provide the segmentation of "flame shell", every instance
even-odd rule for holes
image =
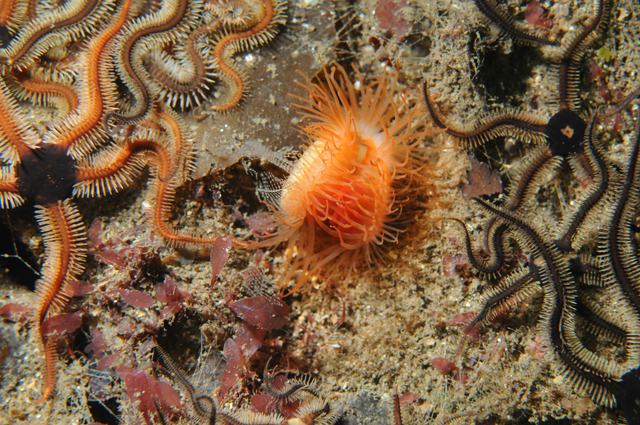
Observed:
[[[380,255],[383,244],[396,242],[403,229],[397,224],[403,213],[403,205],[415,198],[416,182],[420,177],[422,162],[418,154],[420,143],[429,130],[415,131],[411,123],[423,113],[421,107],[410,104],[396,93],[397,82],[393,74],[378,79],[358,91],[343,68],[336,65],[322,72],[323,82],[313,83],[307,79],[303,85],[310,93],[310,99],[297,98],[302,103],[295,105],[304,111],[304,116],[311,122],[303,130],[311,142],[283,185],[278,204],[272,206],[280,226],[278,230],[256,245],[264,246],[273,245],[288,240],[288,270],[280,281],[289,279],[298,268],[304,270],[292,292],[296,291],[309,276],[325,266],[332,270],[344,263],[354,267],[362,257],[370,264]],[[364,76],[356,70],[359,86]]]

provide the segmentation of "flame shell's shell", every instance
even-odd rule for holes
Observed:
[[[310,216],[327,234],[339,239],[341,246],[346,249],[357,249],[378,239],[385,233],[384,224],[389,220],[394,200],[393,179],[394,167],[389,165],[380,149],[373,139],[350,129],[345,129],[339,137],[333,134],[330,139],[323,138],[317,139],[309,146],[297,164],[284,187],[281,197],[281,211],[285,219],[301,220],[306,216]]]

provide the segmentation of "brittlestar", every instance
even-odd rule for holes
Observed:
[[[13,21],[13,36],[0,53],[5,79],[0,79],[0,209],[10,209],[25,204],[35,204],[35,214],[44,242],[45,256],[36,290],[33,325],[44,348],[46,362],[43,401],[54,391],[56,381],[55,364],[58,355],[43,328],[46,320],[62,312],[71,300],[68,285],[80,278],[84,271],[86,255],[86,231],[81,216],[72,199],[104,196],[115,193],[131,185],[148,164],[151,168],[151,203],[150,225],[167,245],[174,247],[208,246],[215,241],[217,237],[201,237],[195,234],[179,234],[168,222],[175,190],[189,179],[195,156],[191,136],[181,117],[170,109],[175,103],[168,99],[169,106],[162,105],[161,93],[150,89],[154,79],[139,64],[156,49],[188,39],[181,31],[198,32],[198,27],[224,20],[225,7],[218,15],[204,17],[202,2],[165,0],[158,11],[146,14],[131,6],[131,0],[77,0],[50,8],[29,18],[31,12],[18,8],[5,11]],[[25,107],[17,101],[26,101],[37,107],[48,103],[56,106],[57,116],[43,130],[27,120]],[[136,101],[134,110],[123,103],[112,71],[115,66]],[[72,55],[48,58],[49,52],[85,37],[86,44]],[[219,29],[228,35],[235,34],[224,22]],[[29,21],[23,28],[14,24],[22,19]],[[282,3],[278,3],[279,23],[283,15]],[[194,84],[194,90],[201,90],[201,84]],[[220,35],[201,31],[200,35]],[[273,24],[270,29],[271,38],[275,32]],[[116,127],[114,120],[125,124]],[[208,70],[200,78],[211,75]],[[208,55],[198,48],[198,54]],[[263,35],[259,42],[267,41]]]
[[[271,403],[267,407],[269,414],[258,413],[239,408],[227,409],[231,403],[220,403],[215,397],[211,397],[202,393],[190,382],[185,373],[165,351],[156,344],[155,349],[170,375],[186,395],[194,419],[202,423],[219,423],[227,425],[249,425],[259,423],[265,425],[304,424],[312,424],[333,425],[340,418],[340,412],[331,406],[321,393],[315,380],[307,376],[286,379],[283,386],[277,389],[272,386],[273,380],[279,373],[267,371],[268,361],[265,366],[263,381],[264,390],[271,398]],[[287,420],[280,413],[284,405],[293,405],[297,408],[292,412],[290,406],[288,412],[294,416]],[[156,403],[156,409],[163,424],[167,421]]]
[[[580,115],[580,101],[578,93],[582,63],[588,47],[597,39],[605,35],[611,16],[612,0],[598,0],[595,5],[595,14],[577,35],[570,36],[556,59],[558,110],[549,120],[523,110],[506,108],[481,118],[471,125],[462,127],[447,122],[434,103],[426,81],[423,85],[423,92],[428,111],[436,125],[458,139],[463,147],[469,149],[477,147],[499,137],[509,137],[538,145],[527,158],[526,165],[522,167],[517,183],[511,188],[503,206],[511,211],[522,207],[528,194],[537,191],[539,187],[531,186],[543,175],[551,177],[567,158],[575,168],[588,169],[578,155],[583,152],[581,143],[584,138],[586,127],[586,118]],[[476,4],[485,16],[503,32],[517,42],[534,45],[547,44],[555,46],[556,42],[538,35],[529,34],[514,26],[513,19],[505,16],[493,1],[475,0]],[[501,239],[504,229],[494,229],[495,219],[488,225],[486,247],[494,251],[501,248],[495,241]],[[494,258],[490,264],[484,265],[479,261],[473,265],[487,274],[497,273],[504,263],[503,259]],[[576,236],[576,229],[570,227],[558,242],[561,249],[570,250]]]
[[[489,260],[480,259],[473,251],[469,233],[465,231],[466,250],[470,263],[483,274],[505,273],[496,286],[489,289],[482,308],[469,325],[484,324],[494,319],[512,305],[521,302],[533,293],[543,293],[543,304],[537,333],[559,376],[564,377],[575,390],[588,394],[595,403],[610,407],[617,406],[623,408],[629,422],[634,423],[635,384],[640,358],[635,341],[640,331],[638,319],[638,282],[636,246],[633,242],[638,203],[636,191],[630,189],[638,180],[637,161],[640,131],[636,128],[622,176],[596,135],[603,118],[596,112],[585,122],[579,115],[572,123],[567,120],[573,112],[568,93],[576,89],[566,82],[566,74],[579,74],[568,70],[571,63],[575,68],[581,60],[565,53],[562,62],[568,68],[561,72],[559,93],[561,110],[546,124],[536,127],[516,114],[497,115],[472,130],[460,132],[470,140],[485,141],[501,135],[517,136],[516,131],[544,134],[544,143],[525,157],[514,174],[513,186],[505,202],[499,206],[478,198],[473,199],[492,217],[487,225],[486,243],[489,248]],[[542,223],[536,212],[539,188],[558,170],[565,156],[581,151],[591,180],[588,187],[559,222]],[[571,43],[571,47],[583,51],[591,32],[599,27],[598,22],[610,6],[600,2],[597,16]],[[625,353],[618,358],[609,358],[597,347],[586,347],[587,335],[603,338],[620,348]],[[502,267],[506,257],[505,251],[512,250],[513,244],[528,257],[528,263],[507,272]],[[566,127],[555,126],[560,134],[552,132],[554,117]],[[620,104],[624,106],[637,96],[636,91]]]
[[[634,377],[640,365],[640,354],[634,342],[640,332],[639,309],[637,258],[632,240],[634,231],[632,225],[636,218],[638,201],[637,192],[630,189],[638,179],[637,155],[640,144],[640,130],[636,129],[623,179],[594,136],[599,119],[596,113],[589,121],[583,146],[595,179],[572,211],[557,227],[558,231],[552,233],[539,225],[529,212],[530,208],[499,207],[480,199],[474,199],[497,220],[498,229],[505,229],[521,250],[529,255],[528,263],[507,274],[496,287],[490,289],[482,309],[469,325],[474,326],[492,320],[512,305],[520,302],[533,293],[542,292],[544,296],[539,331],[560,374],[566,377],[576,390],[587,393],[596,403],[610,407],[617,406],[623,408],[630,423],[635,416],[631,408],[635,402]],[[608,359],[600,351],[587,348],[578,329],[621,346],[625,350],[624,360]],[[574,239],[575,251],[585,248],[594,227],[599,230],[598,249],[589,249],[579,257],[566,257],[558,248],[564,238],[557,236],[572,232],[580,237]],[[495,237],[492,262],[504,262],[504,254],[494,247],[506,245],[505,230]],[[467,254],[472,264],[482,263],[472,252],[469,234],[466,232]],[[536,191],[527,193],[526,203],[533,203]],[[587,289],[585,285],[602,288],[601,294]],[[610,299],[617,300],[614,306],[605,303]]]
[[[557,60],[557,93],[559,110],[548,120],[526,111],[513,109],[495,112],[470,125],[461,127],[446,121],[434,103],[426,81],[423,85],[423,92],[428,111],[435,124],[459,140],[462,146],[468,149],[476,147],[496,138],[505,136],[538,144],[548,144],[551,154],[566,157],[580,150],[579,145],[583,138],[586,125],[585,119],[578,114],[579,106],[578,88],[580,81],[580,71],[587,47],[596,39],[604,34],[608,26],[612,7],[611,0],[599,0],[596,4],[596,13],[580,33],[570,38],[561,51]],[[502,30],[516,41],[528,44],[544,44],[546,39],[539,37],[526,37],[526,33],[511,27],[512,21],[506,20],[501,13],[495,12],[491,2],[477,0],[476,3],[492,22],[497,22]]]

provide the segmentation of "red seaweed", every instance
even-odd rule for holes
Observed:
[[[180,311],[184,304],[184,300],[192,299],[191,295],[186,291],[180,290],[175,283],[170,277],[166,277],[164,282],[157,285],[155,297],[158,301],[169,305],[161,311],[160,315],[164,320],[171,317]]]
[[[387,30],[393,34],[396,40],[401,41],[409,34],[412,28],[411,22],[407,21],[402,13],[402,9],[408,7],[408,4],[406,0],[379,0],[376,9],[376,15],[380,24],[380,27]]]
[[[0,308],[0,315],[4,317],[8,320],[15,322],[26,322],[28,319],[28,308],[18,304],[14,303],[8,303],[1,307]]]
[[[227,261],[229,257],[229,249],[231,246],[231,239],[227,236],[221,236],[216,239],[212,246],[211,251],[210,257],[212,269],[212,285],[214,284],[219,274],[223,268]]]
[[[98,361],[97,368],[98,371],[103,371],[111,367],[115,367],[116,360],[119,360],[119,354],[115,353],[104,357]]]
[[[244,321],[260,328],[268,331],[281,328],[286,324],[289,312],[289,306],[279,298],[268,296],[257,296],[255,297],[250,297],[228,303],[229,307]]]
[[[57,335],[69,334],[79,329],[82,321],[82,312],[78,311],[74,313],[67,313],[54,316],[44,321],[42,325],[42,334],[49,337]]]
[[[92,334],[92,338],[91,342],[85,347],[84,352],[88,354],[92,351],[94,356],[100,355],[108,346],[107,342],[105,338],[100,329],[96,329]]]
[[[219,377],[220,386],[219,390],[221,397],[225,397],[230,389],[236,384],[236,382],[244,376],[244,370],[246,363],[246,361],[239,344],[233,339],[227,339],[224,344],[223,353],[227,362],[225,368]]]
[[[142,371],[135,371],[130,373],[124,373],[122,377],[125,383],[127,393],[130,399],[137,403],[137,408],[143,415],[146,421],[149,422],[156,411],[154,400],[161,404],[169,407],[180,408],[180,397],[177,391],[170,385],[164,382],[157,381],[155,378]],[[120,367],[118,370],[123,371]]]
[[[68,295],[73,296],[83,296],[93,291],[94,286],[84,281],[76,280],[68,283],[65,287],[65,291]]]
[[[248,359],[261,347],[267,332],[244,322],[242,322],[239,327],[234,338],[234,339],[240,347],[245,357]]]
[[[477,315],[477,313],[470,311],[468,312],[461,313],[455,316],[448,321],[447,320],[447,324],[451,325],[468,323],[470,321]]]
[[[455,362],[447,360],[446,358],[440,357],[436,357],[431,360],[431,365],[444,375],[448,375],[457,370],[457,366],[456,366]]]
[[[471,170],[468,171],[467,176],[468,183],[461,185],[461,190],[464,196],[468,198],[477,197],[484,195],[491,195],[502,191],[502,184],[499,172],[496,170],[491,170],[489,166],[479,161],[472,156],[470,156]]]
[[[118,290],[123,300],[128,304],[134,307],[143,308],[149,308],[153,306],[154,302],[153,298],[149,295],[139,291],[135,290]]]
[[[259,237],[265,235],[269,233],[273,233],[277,227],[277,223],[272,220],[268,215],[263,213],[259,213],[248,217],[245,220],[245,222],[254,235]]]
[[[548,18],[543,16],[543,8],[537,0],[532,0],[527,6],[525,10],[525,19],[529,24],[549,29],[553,26],[553,19]]]

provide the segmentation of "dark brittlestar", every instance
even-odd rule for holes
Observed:
[[[495,0],[474,0],[476,6],[484,16],[488,19],[490,23],[498,27],[501,33],[519,43],[534,45],[551,45],[556,46],[560,44],[557,41],[536,33],[532,33],[526,29],[520,28],[517,24],[512,16],[505,12],[496,4]]]
[[[587,48],[596,39],[605,34],[611,16],[612,0],[598,0],[596,14],[579,34],[570,38],[557,59],[557,73],[558,77],[557,92],[560,109],[548,120],[522,110],[510,109],[499,111],[468,126],[460,127],[449,123],[442,115],[432,99],[427,81],[423,85],[423,92],[428,112],[436,125],[458,139],[465,148],[474,148],[496,138],[506,136],[521,140],[538,144],[546,144],[553,156],[566,157],[581,150],[580,144],[583,139],[587,121],[578,113],[579,108],[578,87],[580,80],[580,70]],[[529,34],[514,26],[514,21],[497,8],[493,0],[475,0],[476,5],[489,20],[496,25],[509,37],[518,42],[535,45],[545,44],[552,45],[556,42],[540,36]]]
[[[492,216],[486,227],[485,244],[488,248],[489,259],[482,259],[473,252],[470,236],[465,227],[466,251],[472,266],[484,274],[504,273],[504,277],[488,292],[481,310],[470,325],[485,324],[506,309],[534,293],[542,293],[544,299],[538,330],[559,373],[567,378],[574,389],[587,393],[597,404],[621,408],[629,423],[639,423],[637,381],[640,368],[640,289],[640,274],[635,225],[640,205],[640,170],[638,155],[640,148],[640,128],[636,129],[626,166],[621,169],[608,157],[603,146],[595,137],[597,126],[603,119],[597,112],[586,121],[578,112],[577,91],[581,63],[587,47],[598,37],[603,35],[610,19],[611,1],[602,0],[597,3],[597,13],[580,33],[569,40],[558,61],[558,83],[559,111],[548,121],[522,111],[512,110],[496,114],[467,128],[458,128],[447,123],[434,104],[425,83],[424,92],[428,110],[437,125],[461,140],[462,146],[472,148],[500,136],[508,136],[540,144],[524,158],[515,174],[509,194],[500,207],[480,199],[474,200]],[[575,205],[553,228],[553,235],[535,219],[536,196],[542,184],[555,174],[565,159],[580,152],[591,183],[577,200]],[[583,340],[589,337],[608,341],[619,349],[621,354],[613,360],[605,357],[599,349],[587,348]],[[530,259],[526,264],[510,272],[503,268],[509,247],[514,245]],[[639,95],[636,89],[615,109],[617,113]],[[500,25],[509,25],[502,17],[483,11],[491,20],[498,19]],[[494,2],[477,0],[476,5],[496,7]],[[517,38],[512,32],[505,31],[510,37]]]
[[[593,333],[600,335],[599,329],[611,329],[623,339],[627,337],[626,330],[622,330],[599,310],[586,305],[579,300],[579,290],[576,275],[571,272],[570,261],[558,248],[556,240],[544,230],[533,224],[526,205],[535,195],[535,190],[522,191],[522,202],[517,206],[509,202],[504,206],[498,207],[480,199],[473,199],[494,217],[497,229],[503,229],[501,235],[508,231],[519,247],[529,255],[529,262],[505,276],[498,285],[490,290],[482,309],[469,325],[473,326],[488,322],[510,306],[521,301],[533,293],[540,292],[544,294],[540,331],[544,340],[548,341],[555,363],[576,389],[586,391],[596,403],[611,407],[617,404],[617,397],[622,376],[622,368],[586,348],[576,334],[576,317],[587,318],[596,329]],[[593,134],[598,118],[595,114],[588,123],[584,148],[589,158],[594,174],[598,176],[590,189],[581,200],[579,208],[567,218],[561,227],[565,233],[582,231],[587,219],[600,214],[607,205],[605,194],[612,190],[610,178],[603,177],[611,172],[612,166],[603,158],[603,154],[593,141]],[[467,253],[473,264],[478,262],[472,250],[469,235],[465,233]],[[526,184],[534,188],[543,176],[525,175]],[[492,262],[503,261],[504,255],[501,250],[494,250]],[[493,245],[505,245],[504,239],[500,235]],[[532,166],[525,166],[525,170],[530,170]],[[533,155],[534,161],[540,155]],[[520,186],[526,185],[520,180]]]
[[[240,408],[229,408],[219,402],[214,398],[201,393],[191,383],[184,372],[162,348],[155,344],[155,349],[170,375],[179,386],[186,393],[193,418],[200,423],[231,425],[282,425],[289,423],[332,425],[337,421],[340,415],[321,395],[314,379],[307,376],[287,379],[282,387],[277,389],[272,386],[273,380],[280,373],[268,372],[268,361],[265,367],[263,378],[266,393],[273,397],[273,404],[269,407],[275,412],[270,414],[259,414]],[[293,418],[288,421],[279,413],[284,405],[294,403],[298,406],[293,414]],[[167,423],[158,403],[154,400],[155,407],[162,423]]]
[[[634,226],[640,206],[640,168],[638,154],[640,150],[640,124],[636,129],[624,169],[619,172],[593,135],[599,119],[595,113],[589,121],[583,146],[595,178],[586,192],[578,200],[576,208],[563,220],[555,238],[534,222],[529,208],[510,208],[496,206],[479,199],[474,199],[484,209],[494,216],[498,226],[506,226],[521,250],[529,254],[529,263],[505,276],[496,287],[490,290],[482,309],[470,324],[474,325],[486,323],[511,305],[520,301],[533,292],[543,292],[544,298],[539,330],[553,355],[554,362],[576,390],[587,392],[596,403],[610,407],[617,406],[621,408],[629,423],[638,423],[637,394],[640,365],[640,348],[636,342],[640,336],[640,259],[634,239]],[[597,350],[587,349],[577,331],[581,327],[587,334],[597,338],[602,338],[623,349],[624,355],[614,360],[607,359]],[[575,235],[573,250],[586,249],[580,259],[562,254],[557,245],[569,234]],[[596,248],[588,249],[587,238],[595,228],[599,231]],[[468,257],[474,258],[468,233],[465,233]],[[501,252],[494,251],[495,261],[500,260]],[[504,240],[500,239],[495,243],[504,244]]]
[[[539,175],[550,176],[558,170],[564,160],[583,152],[582,143],[588,123],[579,113],[578,85],[581,67],[587,48],[596,39],[605,33],[610,20],[612,0],[599,0],[596,4],[596,14],[579,34],[569,38],[557,61],[557,91],[560,109],[548,120],[523,110],[509,109],[497,112],[479,120],[470,126],[458,127],[446,121],[432,100],[427,83],[422,84],[427,109],[436,125],[460,140],[461,144],[468,149],[473,148],[499,137],[510,137],[540,145],[528,155],[520,176],[515,179],[517,183],[510,189],[508,198],[502,207],[512,210],[519,208],[529,193],[539,189],[532,183],[540,180]],[[504,33],[515,41],[526,44],[554,44],[549,40],[540,36],[532,36],[513,26],[513,19],[508,19],[492,0],[475,0],[476,5],[489,20],[500,28]],[[558,246],[564,250],[570,250],[576,234],[576,228],[570,227],[558,241]],[[480,263],[473,264],[482,272],[493,273],[498,271],[504,262],[498,258],[494,258],[488,269]],[[494,219],[487,229],[487,238],[494,233]],[[492,240],[485,244],[490,248],[498,246]]]

